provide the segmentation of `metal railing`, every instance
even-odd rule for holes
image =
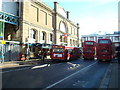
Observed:
[[[19,21],[19,17],[5,12],[0,11],[0,21],[6,22],[12,24],[19,26],[18,25]]]

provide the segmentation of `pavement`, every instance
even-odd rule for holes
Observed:
[[[118,90],[120,90],[120,84],[119,86],[120,80],[120,76],[119,78],[120,72],[120,64],[119,64],[117,59],[113,59],[115,60],[112,60],[109,66],[106,71],[101,84],[99,88],[99,90],[105,88],[103,89],[109,90],[113,89]]]
[[[120,63],[118,63],[118,60],[114,60],[111,64],[111,72],[109,84],[108,88],[113,88],[118,90],[119,89],[120,90],[120,75],[119,77],[120,73]]]
[[[120,79],[119,74],[120,76],[120,64],[119,64],[117,59],[116,59],[114,60],[110,63],[110,65],[106,71],[105,75],[103,79],[103,82],[100,88],[98,89],[102,88],[100,89],[104,88],[109,89],[117,89],[118,90],[119,89],[120,90],[120,84],[119,86],[120,80],[117,79]],[[42,64],[51,62],[51,60],[49,59],[47,59],[44,61],[37,59],[31,59],[33,60],[19,61],[12,61],[0,63],[0,69],[11,68],[17,67],[21,67],[33,65]]]
[[[0,69],[11,68],[17,67],[21,67],[33,65],[43,64],[48,63],[51,61],[49,57],[48,59],[47,59],[43,61],[40,59],[33,59],[27,60],[23,61],[25,60],[21,61],[23,60],[15,61],[9,61],[0,63]]]

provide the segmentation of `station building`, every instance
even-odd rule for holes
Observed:
[[[20,30],[22,31],[21,38],[22,42],[35,43],[40,43],[53,44],[71,46],[78,46],[78,30],[79,24],[76,24],[69,20],[69,11],[65,11],[64,8],[59,7],[57,2],[54,2],[54,9],[53,9],[44,3],[38,0],[33,0],[25,2],[22,3],[21,16],[21,26],[22,26]]]
[[[22,48],[20,45],[21,43],[30,45],[35,44],[50,45],[55,44],[59,45],[72,46],[79,46],[80,42],[79,41],[79,24],[74,22],[70,20],[70,12],[65,10],[64,8],[60,7],[58,2],[54,2],[54,8],[52,8],[47,5],[39,0],[4,0],[0,1],[0,25],[1,25],[0,29],[1,33],[0,34],[0,38],[1,42],[5,40],[8,44],[7,48],[5,45],[6,50],[5,51],[7,52],[3,52],[1,53],[6,53],[11,50],[14,52],[15,50],[12,49],[13,48],[17,46],[19,46],[19,53],[21,52],[20,48]],[[8,53],[5,57],[9,56]],[[1,48],[2,50],[2,46],[1,44]],[[17,50],[16,52],[18,52]],[[11,57],[13,57],[12,55]]]

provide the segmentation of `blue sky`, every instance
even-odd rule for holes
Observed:
[[[56,0],[59,4],[59,6],[64,8],[65,10],[70,12],[70,20],[72,21],[80,24],[80,35],[90,34],[97,33],[100,31],[104,33],[113,33],[113,32],[118,30],[118,0]],[[53,5],[54,0],[40,0],[42,1],[48,5],[49,6],[53,8],[54,4]]]

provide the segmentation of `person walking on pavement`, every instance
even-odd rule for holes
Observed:
[[[38,53],[38,58],[42,60],[43,60],[43,55],[44,57],[43,52],[41,48]]]
[[[25,58],[25,61],[29,55],[29,51],[28,46],[26,43],[23,49],[23,53]]]
[[[41,52],[43,62],[44,61],[46,56],[46,51],[42,49]]]
[[[42,53],[41,48],[38,52],[38,58],[41,59],[42,55]]]

